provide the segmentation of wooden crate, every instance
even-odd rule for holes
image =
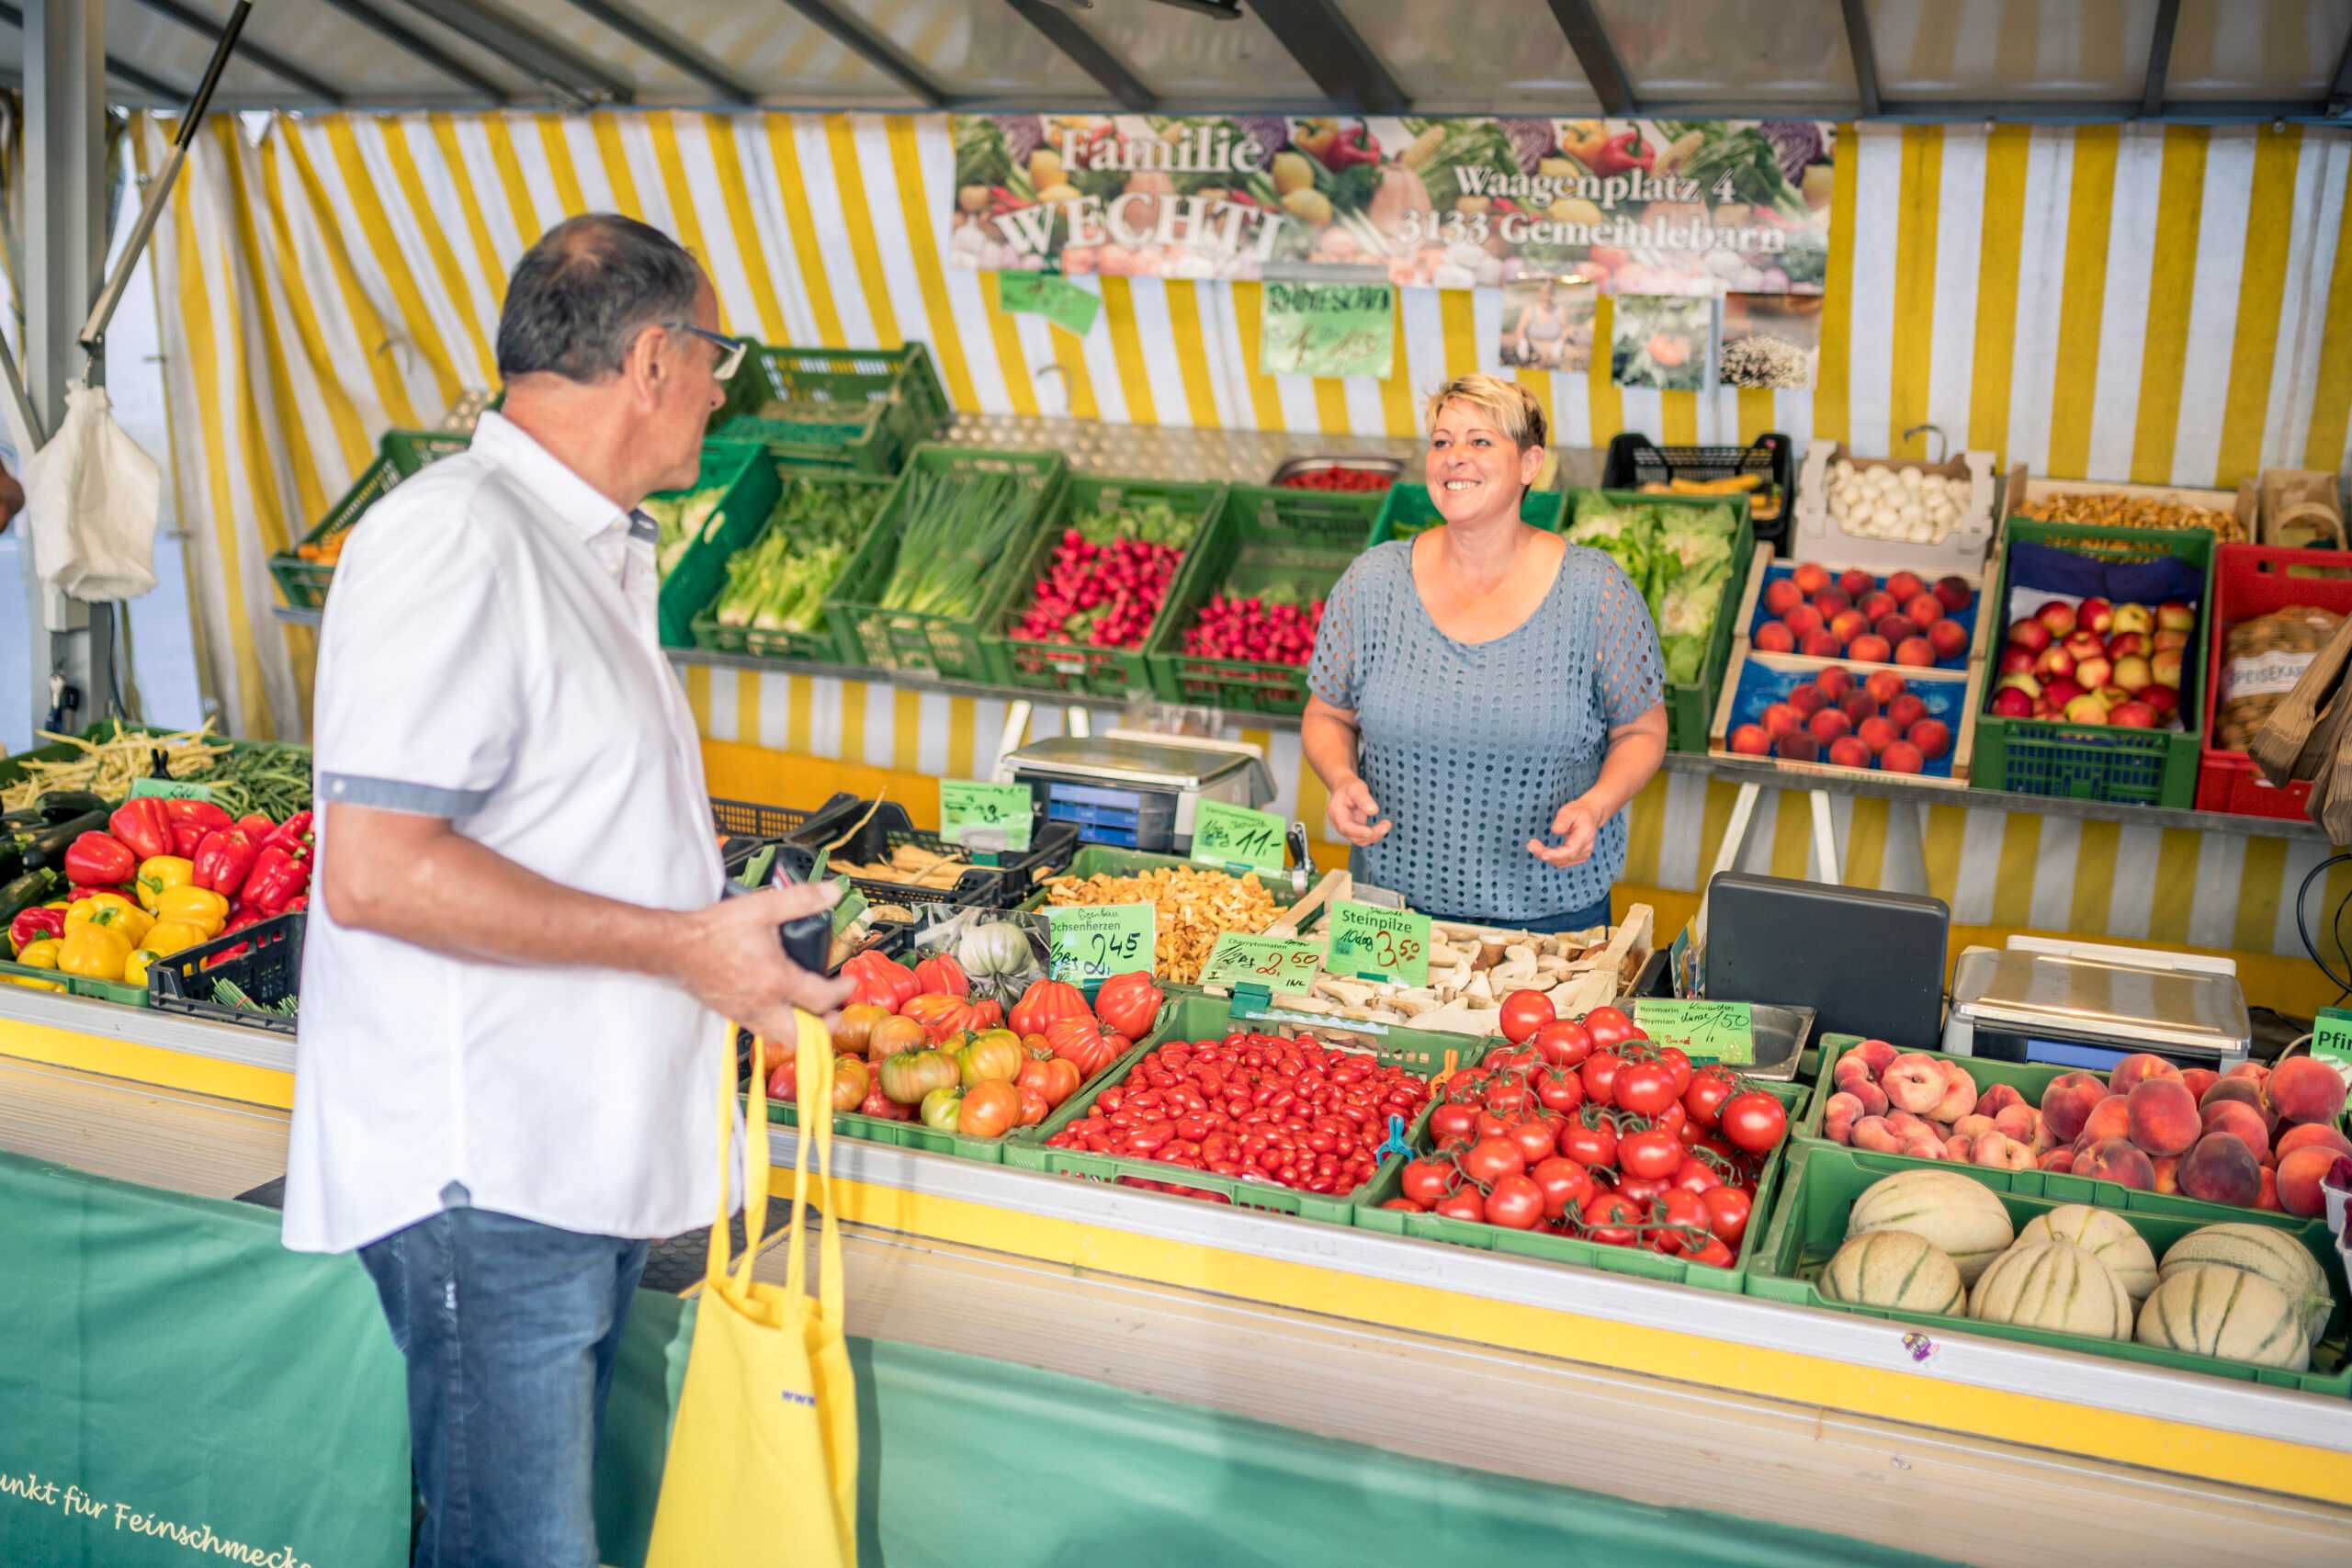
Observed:
[[[2022,508],[2038,498],[2068,495],[2100,495],[2194,507],[2214,512],[2228,520],[2228,526],[2214,525],[2217,542],[2252,542],[2255,500],[2240,491],[2141,484],[2121,481],[2070,480],[2031,477],[2023,463],[2011,467],[2002,502],[2003,518],[2027,516]]]
[[[1799,483],[1796,518],[1789,538],[1789,557],[1795,561],[1841,559],[1883,574],[1905,569],[1932,580],[1948,574],[1982,578],[1996,531],[1999,507],[1993,453],[1966,451],[1941,462],[1863,457],[1851,453],[1843,444],[1818,440],[1809,444]],[[1851,461],[1857,468],[1909,468],[1969,482],[1970,493],[1962,523],[1942,541],[1928,544],[1871,538],[1847,532],[1829,515],[1826,494],[1831,466],[1838,460]]]
[[[1759,653],[1743,645],[1735,650],[1711,728],[1709,755],[1730,761],[1771,766],[1791,776],[1791,787],[1802,787],[1807,778],[1852,778],[1905,782],[1940,788],[1967,789],[1985,667],[1980,660],[1962,672],[1907,667],[1841,664],[1860,676],[1889,669],[1916,689],[1949,689],[1948,714],[1932,714],[1944,718],[1952,732],[1949,773],[1892,773],[1877,768],[1859,768],[1823,761],[1800,762],[1732,750],[1728,734],[1741,721],[1742,694],[1751,668],[1772,680],[1798,685],[1841,661]]]

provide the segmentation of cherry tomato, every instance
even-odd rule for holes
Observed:
[[[1722,1105],[1737,1091],[1736,1081],[1726,1069],[1711,1066],[1694,1073],[1683,1097],[1684,1107],[1689,1116],[1705,1129],[1712,1130],[1718,1124]]]
[[[1500,1008],[1498,1027],[1505,1039],[1514,1045],[1527,1042],[1543,1026],[1556,1021],[1556,1011],[1548,996],[1541,991],[1522,988],[1511,992],[1504,998]]]
[[[1593,1039],[1584,1025],[1573,1021],[1561,1020],[1539,1028],[1530,1042],[1544,1060],[1553,1065],[1572,1068],[1579,1066],[1593,1050]]]
[[[1580,1075],[1588,1100],[1595,1104],[1606,1107],[1614,1106],[1613,1089],[1614,1080],[1623,1065],[1622,1058],[1612,1052],[1600,1049],[1589,1056],[1581,1066]]]
[[[1475,1189],[1466,1188],[1442,1200],[1431,1211],[1442,1217],[1483,1224],[1486,1219],[1485,1201]]]
[[[1664,1062],[1652,1060],[1630,1060],[1618,1069],[1611,1082],[1611,1093],[1618,1106],[1644,1116],[1655,1117],[1678,1101],[1671,1068]]]
[[[1777,1100],[1762,1090],[1750,1090],[1735,1095],[1723,1105],[1720,1126],[1725,1138],[1742,1152],[1761,1155],[1780,1145],[1787,1130],[1786,1111]]]
[[[1488,1186],[1504,1176],[1523,1174],[1526,1161],[1519,1146],[1509,1136],[1480,1139],[1462,1158],[1463,1173],[1476,1183]]]
[[[1496,1181],[1485,1200],[1485,1217],[1487,1223],[1505,1228],[1522,1230],[1532,1229],[1544,1216],[1544,1196],[1542,1188],[1528,1176],[1522,1174],[1504,1177]]]
[[[1607,1167],[1614,1164],[1618,1141],[1613,1126],[1604,1121],[1587,1122],[1572,1121],[1563,1129],[1558,1141],[1560,1153],[1566,1157],[1588,1167]]]
[[[1525,1164],[1531,1167],[1554,1154],[1556,1147],[1556,1134],[1553,1127],[1540,1121],[1528,1121],[1516,1123],[1509,1128],[1505,1135],[1519,1150]]]
[[[1710,1230],[1728,1247],[1736,1249],[1746,1234],[1752,1212],[1752,1194],[1741,1189],[1719,1185],[1701,1195]]]
[[[1544,1216],[1556,1222],[1569,1210],[1578,1210],[1594,1195],[1595,1190],[1590,1175],[1583,1166],[1563,1156],[1553,1156],[1539,1162],[1530,1169],[1529,1175],[1536,1183],[1544,1195]]]
[[[1629,1040],[1644,1037],[1626,1013],[1612,1007],[1604,1007],[1589,1012],[1582,1021],[1597,1050],[1606,1050]]]
[[[1671,1132],[1654,1127],[1623,1136],[1617,1145],[1617,1163],[1628,1176],[1642,1180],[1664,1180],[1673,1177],[1685,1159],[1681,1143]]]

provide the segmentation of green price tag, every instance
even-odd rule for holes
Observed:
[[[131,798],[148,797],[210,802],[212,797],[210,788],[206,784],[150,777],[142,777],[134,781],[129,793]]]
[[[1030,785],[1020,784],[1008,784],[944,779],[940,785],[942,837],[976,849],[1025,851],[1030,847],[1034,803]]]
[[[1270,871],[1282,871],[1285,863],[1285,823],[1275,814],[1235,806],[1227,803],[1204,800],[1196,805],[1190,858],[1194,862],[1221,866],[1243,866]]]
[[[1679,1046],[1694,1058],[1703,1057],[1736,1066],[1754,1062],[1751,1007],[1748,1003],[1663,998],[1639,998],[1634,1005],[1634,1021],[1655,1043]]]
[[[1327,967],[1334,976],[1393,981],[1409,987],[1424,987],[1428,978],[1431,927],[1430,918],[1408,910],[1381,908],[1351,901],[1334,900],[1329,907],[1329,954]]]
[[[1047,908],[1049,964],[1053,978],[1079,982],[1138,971],[1152,971],[1156,962],[1156,908],[1151,903]]]
[[[1092,292],[1052,275],[1007,270],[999,274],[999,304],[1006,313],[1043,314],[1054,324],[1082,338],[1090,333],[1100,312],[1101,301]]]
[[[1196,983],[1202,986],[1259,983],[1271,991],[1304,989],[1323,968],[1324,952],[1318,944],[1252,936],[1229,931],[1220,935]]]
[[[2314,1021],[2314,1032],[2310,1050],[2313,1057],[2334,1063],[2352,1062],[2352,1011],[2335,1008],[2324,1008],[2320,1010]]]

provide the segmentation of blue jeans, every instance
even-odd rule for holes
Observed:
[[[359,1256],[376,1283],[395,1343],[407,1361],[413,1472],[424,1506],[413,1561],[417,1568],[594,1568],[599,1561],[591,1494],[592,1467],[618,1345],[649,1243],[570,1232],[471,1207],[453,1207],[361,1248]]]

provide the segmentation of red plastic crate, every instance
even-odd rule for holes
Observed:
[[[2305,818],[2312,784],[2305,780],[2281,787],[2269,784],[2246,752],[2213,749],[2219,688],[2228,627],[2299,604],[2352,616],[2352,578],[2291,577],[2290,568],[2309,566],[2352,572],[2352,555],[2343,551],[2298,549],[2229,542],[2216,548],[2204,694],[2204,718],[2195,805],[2198,809],[2276,818]]]

